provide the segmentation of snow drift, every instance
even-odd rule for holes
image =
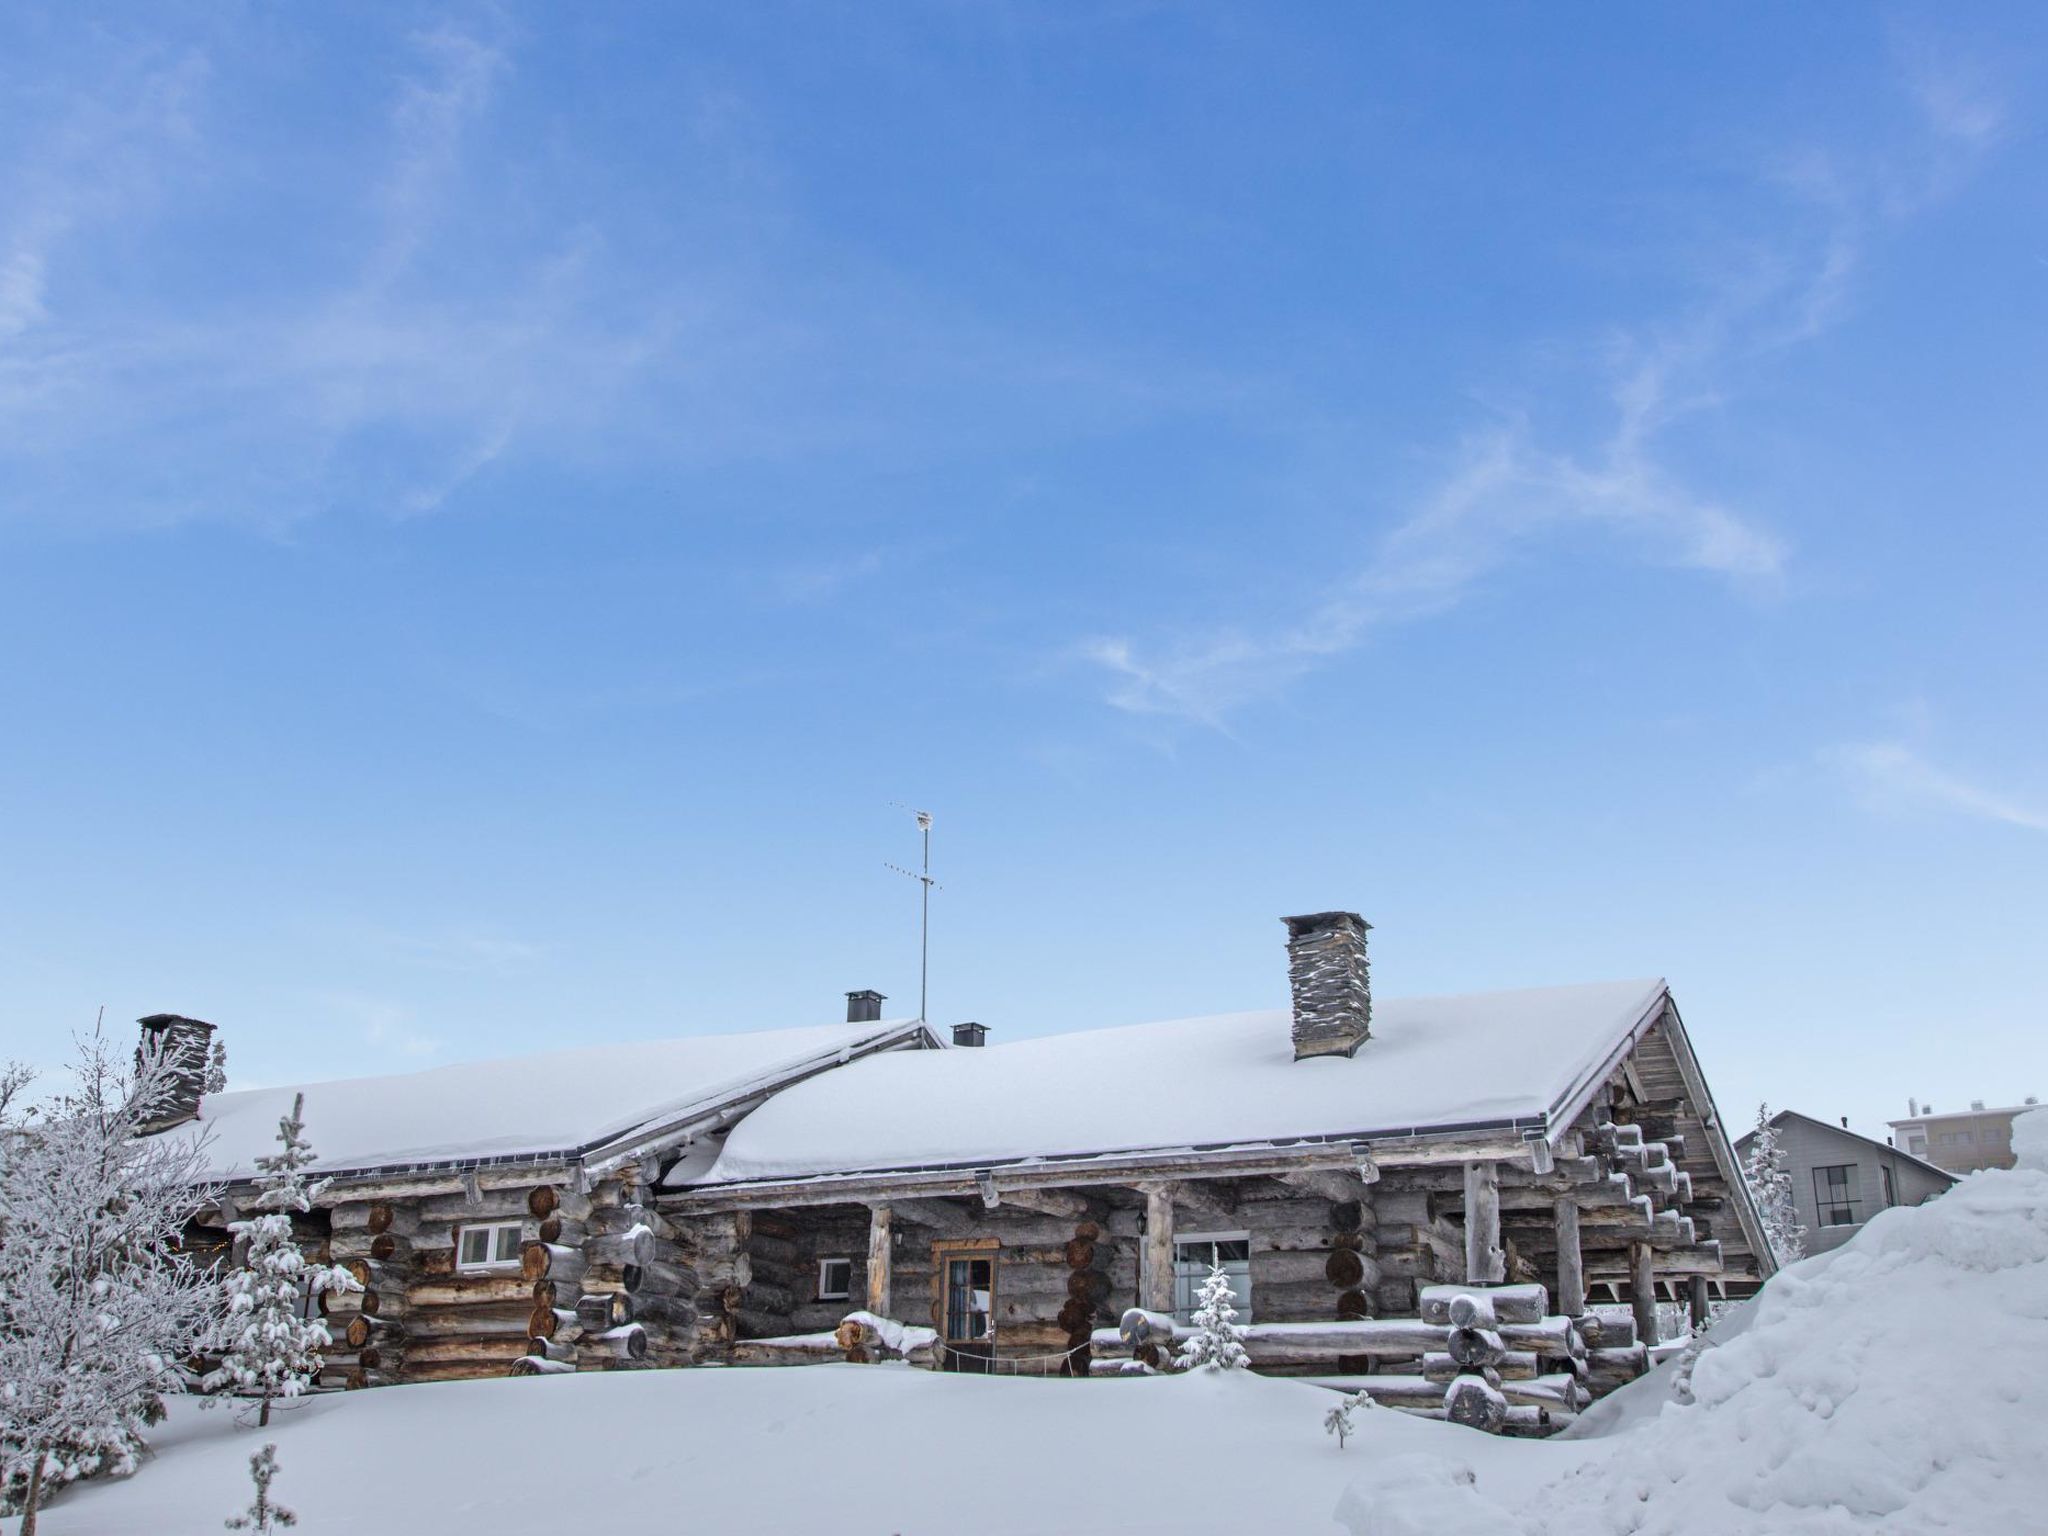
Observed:
[[[1785,1269],[1765,1288],[1748,1323],[1702,1353],[1691,1376],[1692,1403],[1670,1400],[1666,1383],[1645,1379],[1626,1391],[1667,1395],[1655,1413],[1615,1412],[1616,1433],[1583,1443],[1591,1453],[1516,1513],[1490,1498],[1484,1480],[1460,1479],[1458,1466],[1483,1460],[1473,1453],[1386,1469],[1355,1484],[1341,1511],[1354,1536],[1400,1536],[1409,1507],[1433,1508],[1435,1536],[1518,1531],[1530,1536],[1842,1536],[1846,1533],[2029,1532],[2048,1529],[2048,1459],[2041,1451],[2048,1398],[2048,1111],[2025,1116],[2015,1139],[2023,1167],[1975,1174],[1929,1205],[1884,1211],[1844,1247]]]

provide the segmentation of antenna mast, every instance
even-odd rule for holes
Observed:
[[[921,871],[915,872],[890,863],[886,867],[918,882],[921,888],[920,986],[919,1023],[928,1022],[928,986],[929,910],[930,894],[936,883],[930,874],[930,854],[933,817],[929,811],[915,810],[914,816],[921,835],[922,847]]]

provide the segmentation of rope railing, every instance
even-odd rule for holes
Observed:
[[[1049,1354],[1022,1356],[1003,1356],[993,1353],[995,1342],[992,1338],[988,1343],[991,1353],[985,1354],[960,1349],[945,1341],[936,1342],[935,1348],[943,1356],[948,1356],[957,1361],[973,1361],[977,1368],[988,1374],[1029,1375],[1048,1377],[1059,1374],[1063,1366],[1072,1374],[1071,1362],[1075,1356],[1083,1352],[1077,1348]],[[1034,1366],[1039,1369],[1025,1369]]]

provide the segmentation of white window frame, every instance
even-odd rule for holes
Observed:
[[[853,1258],[844,1256],[822,1257],[818,1261],[817,1299],[821,1301],[841,1301],[851,1299],[853,1275]],[[828,1270],[835,1265],[844,1266],[845,1279],[841,1288],[831,1289],[827,1279]]]
[[[1173,1239],[1173,1266],[1175,1278],[1175,1318],[1181,1321],[1191,1321],[1194,1308],[1193,1300],[1209,1267],[1204,1261],[1200,1275],[1184,1274],[1181,1249],[1184,1245],[1241,1242],[1246,1243],[1248,1258],[1243,1261],[1224,1261],[1228,1264],[1243,1262],[1242,1293],[1233,1284],[1233,1293],[1238,1305],[1237,1323],[1243,1325],[1251,1322],[1254,1303],[1249,1268],[1250,1232],[1246,1230],[1206,1232],[1175,1232]],[[1182,1308],[1183,1291],[1188,1305]]]
[[[456,1230],[456,1273],[469,1275],[508,1272],[520,1268],[520,1251],[523,1246],[523,1221],[505,1220],[461,1223]],[[465,1262],[461,1256],[465,1240],[471,1232],[486,1232],[490,1234],[486,1246],[487,1253],[496,1254],[500,1246],[500,1235],[508,1230],[513,1234],[512,1255],[508,1258],[488,1258],[482,1261]]]

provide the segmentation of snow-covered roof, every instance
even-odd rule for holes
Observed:
[[[736,1127],[703,1184],[845,1172],[993,1164],[1017,1160],[1347,1136],[1370,1137],[1508,1124],[1539,1125],[1604,1066],[1667,995],[1663,980],[1634,980],[1448,997],[1374,1000],[1371,1039],[1353,1056],[1295,1060],[1287,1011],[1243,1013],[1047,1036],[976,1048],[876,1056],[782,1091]]]
[[[913,1020],[709,1035],[639,1043],[594,1046],[511,1058],[448,1065],[405,1074],[236,1091],[205,1097],[199,1120],[164,1133],[169,1136],[210,1135],[212,1178],[248,1177],[255,1157],[275,1150],[278,1121],[303,1092],[307,1133],[323,1174],[576,1151],[665,1122],[683,1120],[855,1054],[923,1033]]]
[[[1961,1176],[1891,1144],[1862,1134],[1846,1127],[1796,1111],[1785,1109],[1772,1115],[1770,1121],[1774,1126],[1789,1118],[1796,1118],[1829,1133],[1863,1143],[1877,1151],[1909,1164],[1916,1165],[1924,1171],[1952,1183],[1959,1182]],[[1736,1150],[1746,1157],[1757,1133],[1753,1127],[1735,1140]]]

